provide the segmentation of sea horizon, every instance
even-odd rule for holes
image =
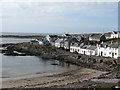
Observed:
[[[27,32],[0,32],[0,35],[17,35],[24,36],[28,35],[26,36],[30,35],[28,36],[37,35],[35,36],[40,35],[44,36],[49,34],[50,35],[54,35],[63,34],[61,33],[36,33],[32,32],[34,33],[30,32],[29,33]]]

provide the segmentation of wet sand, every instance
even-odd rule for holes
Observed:
[[[71,83],[82,82],[86,80],[89,80],[99,76],[103,74],[105,74],[109,72],[100,71],[92,69],[84,68],[80,68],[78,69],[69,71],[69,72],[62,73],[60,74],[56,74],[48,76],[44,76],[40,77],[30,78],[15,80],[3,81],[2,84],[2,88],[40,88],[51,87],[58,86],[67,85]]]

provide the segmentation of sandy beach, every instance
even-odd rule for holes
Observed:
[[[92,69],[83,68],[79,68],[79,69],[68,71],[70,72],[66,72],[64,73],[58,74],[47,76],[38,77],[30,78],[15,80],[3,81],[2,84],[2,88],[40,88],[51,87],[58,86],[67,85],[71,83],[80,82],[82,82],[86,80],[89,80],[96,77],[101,75],[104,74],[108,73],[109,72],[105,72]]]

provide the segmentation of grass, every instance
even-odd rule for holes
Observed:
[[[113,42],[111,43],[119,42],[120,44],[120,38],[112,38],[114,39],[109,39],[106,41],[104,42],[106,43],[110,43]]]
[[[111,65],[113,63],[110,61],[104,61],[103,63],[107,65]]]

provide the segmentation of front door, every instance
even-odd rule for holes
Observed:
[[[103,52],[101,52],[101,56],[103,56]]]
[[[114,57],[114,53],[112,53],[112,57]]]
[[[85,55],[85,50],[84,53]]]

